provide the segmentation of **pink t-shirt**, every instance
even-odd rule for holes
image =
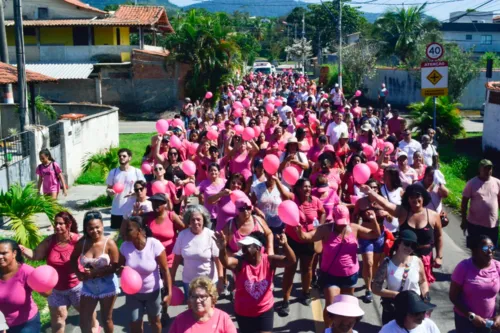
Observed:
[[[500,290],[500,262],[493,259],[489,267],[481,270],[474,265],[471,258],[461,261],[456,267],[452,275],[451,280],[463,287],[462,288],[461,300],[470,311],[486,319],[492,319],[495,315],[495,307],[496,297]],[[454,311],[463,316],[467,316],[460,312],[456,307]]]
[[[334,221],[333,220],[333,208],[339,204],[340,203],[340,199],[337,192],[337,189],[335,189],[329,188],[328,190],[327,188],[328,194],[327,193],[325,197],[322,197],[323,193],[319,193],[317,189],[313,189],[312,191],[312,195],[318,197],[321,202],[322,203],[325,210],[326,219],[324,219],[328,222]]]
[[[137,249],[132,242],[124,241],[120,248],[120,252],[125,259],[125,266],[128,266],[138,272],[142,280],[142,287],[138,293],[149,293],[157,290],[163,287],[163,284],[159,272],[159,267],[156,259],[165,249],[160,241],[152,237],[148,237],[144,249],[140,250]]]
[[[218,183],[214,183],[210,180],[206,180],[202,181],[199,185],[199,190],[201,194],[203,194],[205,208],[209,211],[212,219],[217,219],[217,204],[208,204],[207,198],[220,192],[224,187],[226,183],[226,179],[217,179]]]
[[[32,289],[28,286],[27,281],[30,274],[34,271],[33,267],[26,264],[21,264],[16,274],[7,281],[0,280],[0,310],[4,315],[8,326],[10,327],[20,325],[25,323],[34,317],[38,313],[38,309],[32,298]]]
[[[295,200],[298,206],[299,210],[299,223],[301,227],[304,232],[312,231],[314,228],[314,221],[319,218],[318,211],[323,209],[323,206],[320,200],[316,197],[312,195],[310,203],[307,201],[301,204],[300,204]],[[288,225],[285,228],[286,235],[296,241],[300,243],[304,243],[304,241],[300,240],[296,233],[295,228]]]
[[[37,175],[42,178],[42,190],[44,194],[57,193],[60,191],[60,185],[59,181],[58,176],[62,171],[59,166],[55,161],[45,166],[45,165],[41,164],[37,167],[36,172]]]
[[[172,219],[172,212],[168,212],[164,220],[161,224],[156,224],[155,211],[150,213],[146,213],[143,218],[151,230],[153,237],[160,241],[164,248],[167,256],[168,266],[171,267],[173,262],[173,249],[175,242],[176,235],[174,227],[174,223]]]
[[[467,218],[470,223],[488,228],[493,228],[498,226],[498,202],[500,195],[500,179],[491,176],[488,181],[484,182],[477,177],[475,177],[468,181],[463,191],[463,197],[470,199],[470,205]]]
[[[229,161],[229,169],[232,174],[236,173],[240,173],[245,177],[243,178],[248,179],[252,174],[251,170],[251,166],[252,156],[245,150],[244,152],[237,154],[239,155],[234,156],[234,158]]]
[[[273,286],[273,281],[275,270],[271,268],[270,262],[267,254],[262,254],[261,263],[257,266],[253,266],[242,259],[241,269],[235,273],[235,300],[234,305],[235,313],[242,316],[251,317],[256,317],[269,310],[274,306]]]
[[[224,196],[218,201],[217,206],[218,207],[217,216],[216,231],[221,231],[229,220],[233,219],[237,214],[237,210],[235,205],[230,198],[230,196]]]
[[[333,276],[344,277],[350,276],[359,271],[359,263],[357,258],[358,240],[351,231],[342,241],[342,236],[336,233],[332,230],[332,231],[327,241],[323,241],[323,253],[321,263],[321,270]],[[332,229],[334,226],[332,223]]]
[[[215,333],[237,333],[236,327],[228,314],[216,308],[215,307],[213,315],[207,322],[196,321],[191,310],[189,309],[178,315],[175,319],[170,328],[169,333],[208,333],[206,332]]]

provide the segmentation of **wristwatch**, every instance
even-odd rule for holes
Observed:
[[[469,321],[473,321],[474,320],[476,315],[474,315],[476,314],[471,312],[468,317]]]

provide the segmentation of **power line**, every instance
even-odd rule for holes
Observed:
[[[443,22],[449,20],[448,24],[449,23],[452,23],[461,18],[468,15],[468,14],[472,13],[477,9],[482,7],[492,2],[493,2],[493,0],[489,0],[485,2],[484,3],[477,6],[470,11],[467,11],[463,14],[447,19],[440,21]]]

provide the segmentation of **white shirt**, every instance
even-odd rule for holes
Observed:
[[[348,128],[345,122],[341,121],[340,124],[338,124],[334,122],[330,123],[327,129],[326,135],[329,136],[330,140],[330,144],[333,145],[339,141],[340,135],[340,134],[344,132],[346,133],[348,132]]]
[[[117,183],[121,183],[124,185],[124,189],[121,193],[114,196],[112,204],[111,213],[113,215],[123,216],[130,212],[130,205],[129,201],[135,202],[135,197],[131,196],[132,197],[124,198],[128,195],[133,192],[134,187],[134,183],[139,180],[146,181],[140,169],[134,168],[136,167],[129,166],[128,170],[123,172],[120,168],[116,168],[110,171],[107,178],[106,183],[108,186],[112,186]]]
[[[402,199],[401,195],[402,189],[401,187],[398,188],[392,191],[392,192],[388,190],[388,188],[384,185],[383,185],[380,190],[383,197],[393,204],[397,205],[401,205]],[[390,223],[385,217],[383,222],[385,228],[392,232],[396,232],[399,228],[399,222],[398,218],[394,217],[393,217]]]
[[[284,121],[288,120],[287,119],[286,114],[288,112],[293,112],[292,108],[290,106],[286,105],[285,105],[278,109],[280,118]]]
[[[330,93],[331,96],[333,101],[333,104],[337,106],[341,105],[343,96],[342,92],[336,92],[335,89],[332,89],[332,91]]]
[[[436,154],[436,148],[429,144],[427,148],[423,149],[422,147],[422,151],[424,160],[424,164],[428,166],[432,166],[433,162],[433,156],[437,155]]]
[[[403,289],[404,291],[409,290],[416,292],[419,296],[421,292],[419,284],[420,276],[420,262],[419,258],[415,256],[411,256],[411,261],[409,265],[410,266],[407,277],[404,284]],[[387,284],[387,289],[393,291],[399,291],[401,287],[404,272],[405,268],[394,265],[393,261],[388,259],[387,270],[387,279],[386,277]]]
[[[440,331],[436,324],[429,318],[425,318],[422,324],[411,330],[407,330],[401,327],[397,324],[395,320],[393,320],[382,327],[379,333],[440,333]]]
[[[417,141],[413,139],[411,139],[409,143],[403,140],[399,142],[399,144],[398,148],[401,150],[406,152],[408,156],[408,165],[413,165],[413,156],[416,151],[422,152],[422,148],[421,144]]]

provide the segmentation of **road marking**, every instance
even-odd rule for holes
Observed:
[[[316,333],[323,333],[325,329],[324,326],[323,310],[323,306],[321,302],[321,296],[318,290],[316,289],[312,289],[311,292],[313,299],[311,303],[311,307],[313,319],[314,320],[315,328]]]

